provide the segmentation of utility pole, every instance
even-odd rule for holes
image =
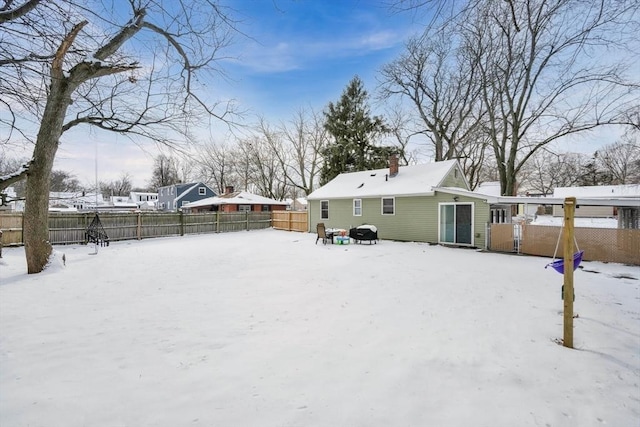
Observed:
[[[563,292],[564,314],[564,326],[563,345],[569,348],[573,348],[573,313],[574,291],[573,275],[574,273],[574,262],[573,258],[574,254],[574,221],[576,202],[576,197],[566,197],[564,204],[564,216],[563,237],[564,259],[564,281]]]

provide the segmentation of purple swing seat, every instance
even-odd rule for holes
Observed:
[[[558,259],[550,263],[545,266],[545,269],[550,266],[559,273],[564,274],[564,259]],[[584,252],[582,249],[581,251],[577,252],[573,255],[573,270],[575,270],[580,264],[582,260]]]

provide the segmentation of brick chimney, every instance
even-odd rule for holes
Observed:
[[[225,189],[225,195],[230,194],[234,192],[234,187],[232,186],[226,186]]]
[[[395,177],[398,173],[399,166],[399,162],[398,158],[396,154],[391,154],[389,157],[389,177]]]

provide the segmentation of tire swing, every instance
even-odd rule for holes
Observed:
[[[560,231],[554,252],[553,261],[549,263],[544,268],[551,267],[559,273],[564,274],[564,258],[556,259],[556,258],[560,240],[562,233],[563,227],[561,227]],[[575,271],[581,263],[584,255],[584,250],[580,250],[574,233],[574,242],[577,252],[574,253],[573,258],[573,271]]]

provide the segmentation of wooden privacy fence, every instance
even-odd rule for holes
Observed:
[[[308,231],[308,226],[307,211],[272,211],[272,227],[276,229],[291,231],[306,232]]]
[[[583,259],[593,261],[612,262],[635,265],[640,265],[640,229],[579,228],[575,227],[574,232],[578,248],[585,251]],[[556,258],[562,258],[563,250],[562,238],[557,242],[563,227],[537,225],[491,224],[489,250],[504,252],[515,252],[532,255],[553,257],[558,243]]]
[[[109,213],[99,213],[100,219],[110,241],[141,239],[145,238],[205,233],[216,233],[247,230],[262,229],[271,227],[271,212],[241,212],[223,213],[217,212],[190,214],[176,213]],[[86,242],[86,230],[96,213],[49,213],[49,236],[51,244],[74,244]],[[23,243],[22,226],[22,212],[11,214],[0,214],[0,228],[3,232],[1,244],[6,245],[19,245]]]

